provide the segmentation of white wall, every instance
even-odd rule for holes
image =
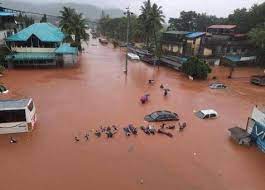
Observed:
[[[11,47],[11,50],[17,52],[33,52],[37,53],[36,52],[40,53],[41,52],[46,52],[44,53],[49,52],[54,52],[55,50],[55,48],[41,48],[25,47]]]

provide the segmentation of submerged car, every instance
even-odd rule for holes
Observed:
[[[212,89],[224,89],[228,87],[222,83],[213,83],[208,86]]]
[[[206,109],[208,110],[201,110],[195,113],[196,116],[202,119],[212,119],[217,118],[218,114],[215,110],[211,109]]]
[[[178,115],[176,115],[178,114],[173,112],[167,111],[157,111],[155,112],[154,112],[150,114],[145,116],[144,119],[149,122],[153,122],[166,121],[178,121],[179,119]]]
[[[253,84],[263,86],[265,86],[265,74],[264,76],[260,75],[253,75],[255,76],[251,76],[250,82]]]
[[[4,94],[8,93],[8,90],[5,86],[1,85],[0,86],[0,94]]]
[[[140,60],[140,57],[137,55],[133,53],[128,53],[127,55],[129,59],[134,60]]]

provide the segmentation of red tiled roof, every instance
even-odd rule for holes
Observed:
[[[218,29],[232,29],[237,27],[237,25],[212,25],[207,28]]]

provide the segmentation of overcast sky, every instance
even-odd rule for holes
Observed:
[[[249,8],[255,3],[261,3],[265,1],[265,0],[151,0],[151,2],[155,2],[159,5],[163,7],[163,11],[167,18],[174,17],[178,16],[180,11],[185,10],[185,11],[192,10],[199,12],[204,12],[212,15],[216,15],[220,17],[224,17],[233,12],[234,9],[238,8],[242,8],[244,7]],[[96,5],[105,8],[115,7],[116,8],[124,9],[129,6],[130,6],[133,12],[139,14],[139,9],[142,4],[143,0],[18,0],[18,1],[41,2],[60,2],[62,3],[67,2],[71,2],[86,3]]]

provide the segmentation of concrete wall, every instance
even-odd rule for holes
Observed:
[[[64,66],[68,67],[66,66],[72,66],[76,64],[77,62],[77,55],[63,55]]]

